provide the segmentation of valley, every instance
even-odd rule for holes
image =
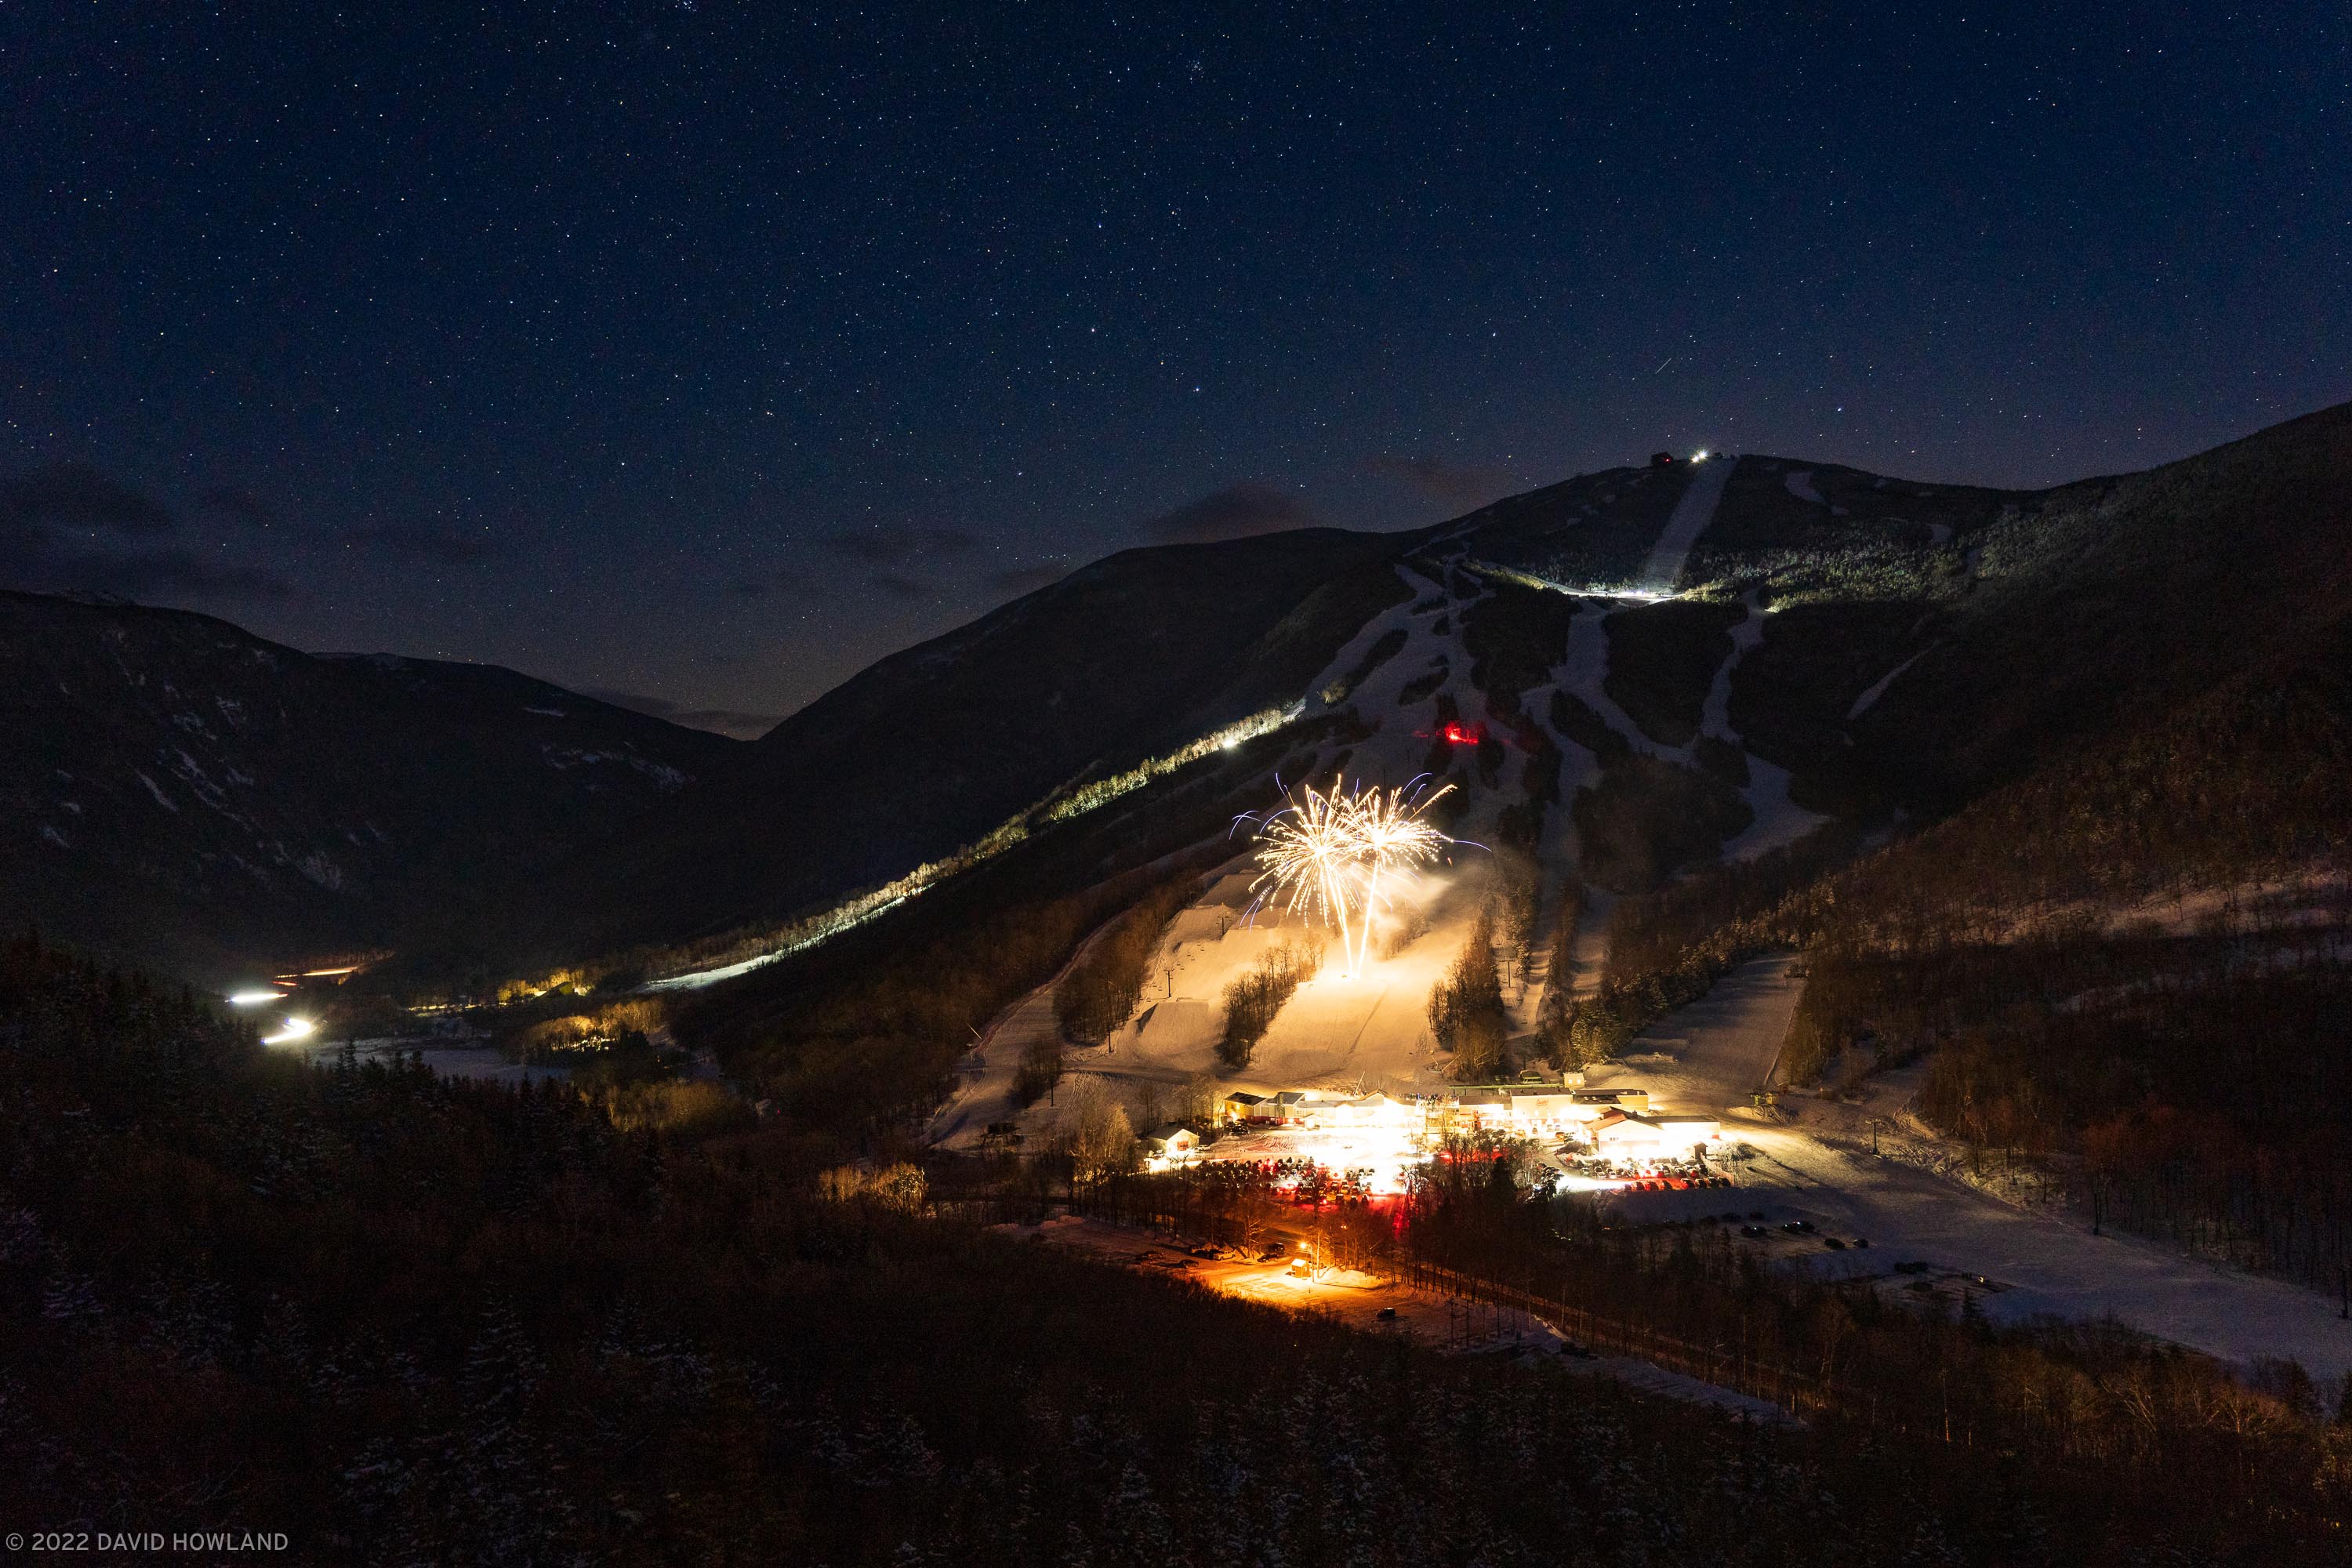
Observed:
[[[2346,1568],[2352,1520],[2352,159],[2343,7],[1054,5],[222,6],[17,1],[0,20],[0,1531],[11,1553],[405,1568]]]
[[[2184,464],[2204,477],[2022,494],[1911,485],[1824,464],[1732,454],[1586,476],[1402,537],[1322,532],[1118,556],[862,675],[758,742],[686,738],[507,676],[244,649],[311,681],[369,680],[380,744],[421,755],[510,699],[536,726],[612,726],[611,740],[520,752],[461,805],[401,801],[394,766],[347,842],[398,820],[514,848],[460,894],[257,871],[287,831],[185,779],[261,779],[254,694],[185,723],[235,630],[152,618],[127,654],[121,611],[21,603],[58,627],[26,668],[135,694],[55,777],[117,816],[149,802],[135,851],[188,889],[92,945],[244,985],[328,932],[382,944],[263,1004],[265,1069],[511,1102],[524,1119],[581,1116],[688,1172],[773,1169],[812,1210],[1044,1241],[1076,1267],[1189,1279],[1237,1304],[1454,1355],[1497,1344],[1464,1325],[1516,1313],[1518,1376],[1547,1354],[1587,1377],[1799,1431],[1828,1419],[1906,1433],[1929,1419],[1917,1367],[1979,1382],[1965,1421],[2061,1448],[2047,1387],[2157,1380],[2189,1407],[2306,1411],[2352,1394],[2352,1338],[2325,1272],[2352,1242],[2345,1174],[2317,1130],[2347,1096],[2326,1051],[2352,929],[2341,891],[2352,705],[2325,630],[2194,648],[2159,639],[2168,600],[2095,613],[2149,648],[2136,697],[2048,707],[2047,639],[2083,611],[2066,583],[2101,551],[2140,546],[2116,510],[2194,538],[2238,453]],[[1434,858],[1372,877],[1343,832],[1318,902],[1276,885],[1265,834],[1308,789],[1392,791]],[[2340,412],[2277,434],[2260,469],[2352,467]],[[345,773],[275,791],[287,821],[341,823]],[[360,698],[339,690],[268,717],[273,759]],[[2181,1077],[2179,1061],[2233,1062],[2234,1104]],[[76,935],[74,907],[26,877],[12,893]],[[577,795],[561,832],[531,790],[535,766]],[[2204,590],[2250,605],[2276,564]],[[2292,1048],[2221,1025],[2236,1005]],[[1076,654],[1109,624],[1124,652]]]

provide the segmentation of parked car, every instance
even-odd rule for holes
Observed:
[[[1844,1250],[1847,1243],[1835,1237],[1823,1237],[1823,1244],[1826,1248],[1832,1250]]]
[[[1376,1313],[1376,1319],[1384,1321],[1396,1320],[1398,1316],[1397,1310],[1393,1306],[1381,1308]]]
[[[1756,1224],[1747,1224],[1740,1227],[1739,1234],[1743,1237],[1752,1238],[1761,1238],[1768,1235],[1765,1226]]]
[[[1781,1228],[1785,1231],[1793,1234],[1810,1234],[1815,1231],[1816,1227],[1811,1222],[1801,1219],[1795,1219],[1784,1223]]]

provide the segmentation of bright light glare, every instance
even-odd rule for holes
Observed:
[[[1294,794],[1285,807],[1257,820],[1261,874],[1252,888],[1261,900],[1282,900],[1291,911],[1337,926],[1349,975],[1360,973],[1368,957],[1370,931],[1384,902],[1381,878],[1408,872],[1433,859],[1454,840],[1421,818],[1422,812],[1453,789],[1449,784],[1424,798],[1419,788],[1383,791],[1359,784],[1352,791],[1336,775],[1328,791],[1318,792],[1311,784]]]
[[[268,1045],[286,1043],[309,1037],[315,1032],[315,1024],[310,1019],[290,1016],[282,1020],[279,1033],[263,1037],[262,1044]]]
[[[231,1005],[242,1007],[265,1005],[281,1000],[284,994],[273,989],[251,989],[232,994],[226,998]]]
[[[1706,449],[1701,449],[1695,453],[1691,460],[1695,462],[1703,462],[1708,458],[1710,454]]]

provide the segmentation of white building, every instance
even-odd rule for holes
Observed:
[[[1416,1125],[1423,1119],[1420,1108],[1381,1093],[1326,1104],[1312,1112],[1309,1124],[1330,1129],[1374,1128],[1402,1130]]]
[[[1198,1156],[1202,1144],[1197,1131],[1180,1123],[1167,1123],[1152,1129],[1139,1139],[1139,1150],[1148,1169],[1158,1171],[1191,1161]]]
[[[1144,1135],[1142,1142],[1145,1152],[1177,1157],[1182,1157],[1198,1153],[1200,1147],[1200,1135],[1190,1127],[1180,1123],[1168,1123],[1155,1128]]]
[[[1683,1159],[1722,1141],[1720,1124],[1715,1118],[1610,1110],[1591,1123],[1591,1136],[1596,1153],[1623,1160]]]

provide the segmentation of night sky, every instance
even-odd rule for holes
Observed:
[[[1007,4],[787,12],[723,0],[636,5],[361,6],[5,2],[0,25],[0,579],[205,609],[298,646],[491,660],[741,727],[795,708],[867,663],[1118,547],[1321,522],[1398,529],[1664,447],[1778,451],[1926,478],[2030,484],[2148,466],[2352,395],[2352,12],[2342,5],[1564,6],[1507,21],[1473,7],[1241,7],[1219,19]]]

